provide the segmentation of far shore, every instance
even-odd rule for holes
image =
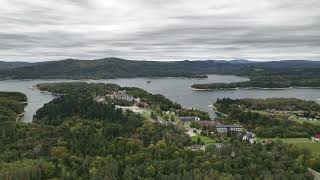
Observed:
[[[205,89],[193,88],[191,87],[192,90],[197,91],[207,91],[224,90],[240,90],[238,89],[245,90],[256,90],[254,89],[259,90],[280,90],[297,89],[320,89],[320,87],[295,87],[279,88],[269,88],[253,87],[244,87],[228,88],[221,88],[213,89],[209,88]]]

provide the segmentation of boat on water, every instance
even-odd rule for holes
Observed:
[[[151,81],[147,81],[147,83],[153,83]]]

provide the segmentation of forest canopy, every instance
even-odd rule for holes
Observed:
[[[66,95],[58,97],[37,111],[33,123],[26,123],[6,121],[0,123],[0,179],[75,179],[121,179],[125,180],[136,179],[309,179],[313,179],[312,175],[308,173],[307,168],[311,161],[310,152],[277,142],[272,142],[268,144],[249,144],[241,142],[236,136],[230,136],[230,141],[217,150],[214,146],[203,151],[193,151],[188,148],[193,143],[183,127],[170,124],[165,124],[149,121],[140,115],[129,111],[125,112],[115,108],[112,104],[97,103],[88,95],[92,94],[96,95],[119,86],[109,85],[87,85],[74,92],[68,88],[61,88],[61,86],[68,87],[68,84],[55,84],[47,87],[46,91],[62,93]],[[152,95],[138,89],[124,88],[133,92],[139,92],[139,96],[143,96],[155,106],[165,104],[167,108],[176,108],[176,104],[170,103],[162,96]],[[318,160],[314,158],[313,163],[316,168]],[[81,85],[70,84],[76,87]]]
[[[0,92],[0,122],[7,121],[16,121],[18,117],[18,115],[22,114],[24,111],[24,106],[26,103],[27,99],[26,95],[21,93],[15,92]]]

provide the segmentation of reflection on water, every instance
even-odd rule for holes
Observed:
[[[260,90],[256,89],[248,90],[227,90],[205,91],[194,91],[189,87],[193,84],[198,83],[223,82],[228,82],[245,81],[247,78],[225,75],[208,75],[210,76],[206,79],[169,78],[131,78],[100,80],[85,80],[85,82],[94,83],[114,83],[122,86],[139,87],[149,92],[162,94],[170,99],[179,103],[186,107],[193,107],[205,111],[211,112],[209,106],[211,104],[219,98],[227,97],[232,98],[258,98],[281,97],[289,97],[310,100],[315,100],[320,99],[320,89],[297,89],[275,90]],[[25,122],[30,122],[37,109],[41,108],[46,103],[51,101],[54,97],[50,95],[42,93],[35,89],[30,88],[35,84],[47,82],[61,82],[72,81],[70,80],[31,80],[27,81],[12,80],[8,81],[0,81],[0,91],[17,91],[25,93],[28,97],[28,105],[26,108],[25,116],[21,120]]]

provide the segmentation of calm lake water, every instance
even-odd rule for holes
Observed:
[[[185,107],[193,107],[200,110],[207,111],[211,114],[213,114],[209,106],[219,98],[227,97],[232,98],[259,98],[282,97],[290,97],[308,100],[315,100],[320,99],[320,89],[297,89],[273,90],[260,90],[256,89],[244,90],[226,90],[204,91],[195,91],[190,88],[191,85],[196,83],[225,82],[229,82],[244,81],[249,79],[242,77],[232,76],[226,75],[210,75],[207,79],[170,78],[126,78],[102,80],[82,80],[91,83],[114,83],[121,86],[138,87],[143,89],[151,93],[158,93],[164,95],[170,99],[179,103]],[[37,110],[47,103],[54,99],[54,96],[48,94],[40,93],[40,91],[30,88],[34,85],[39,83],[58,82],[69,82],[73,80],[10,80],[6,81],[0,81],[0,91],[16,91],[24,93],[28,96],[28,105],[25,110],[25,114],[21,121],[27,122],[31,122],[33,116]],[[151,81],[153,83],[147,83],[147,81]]]

